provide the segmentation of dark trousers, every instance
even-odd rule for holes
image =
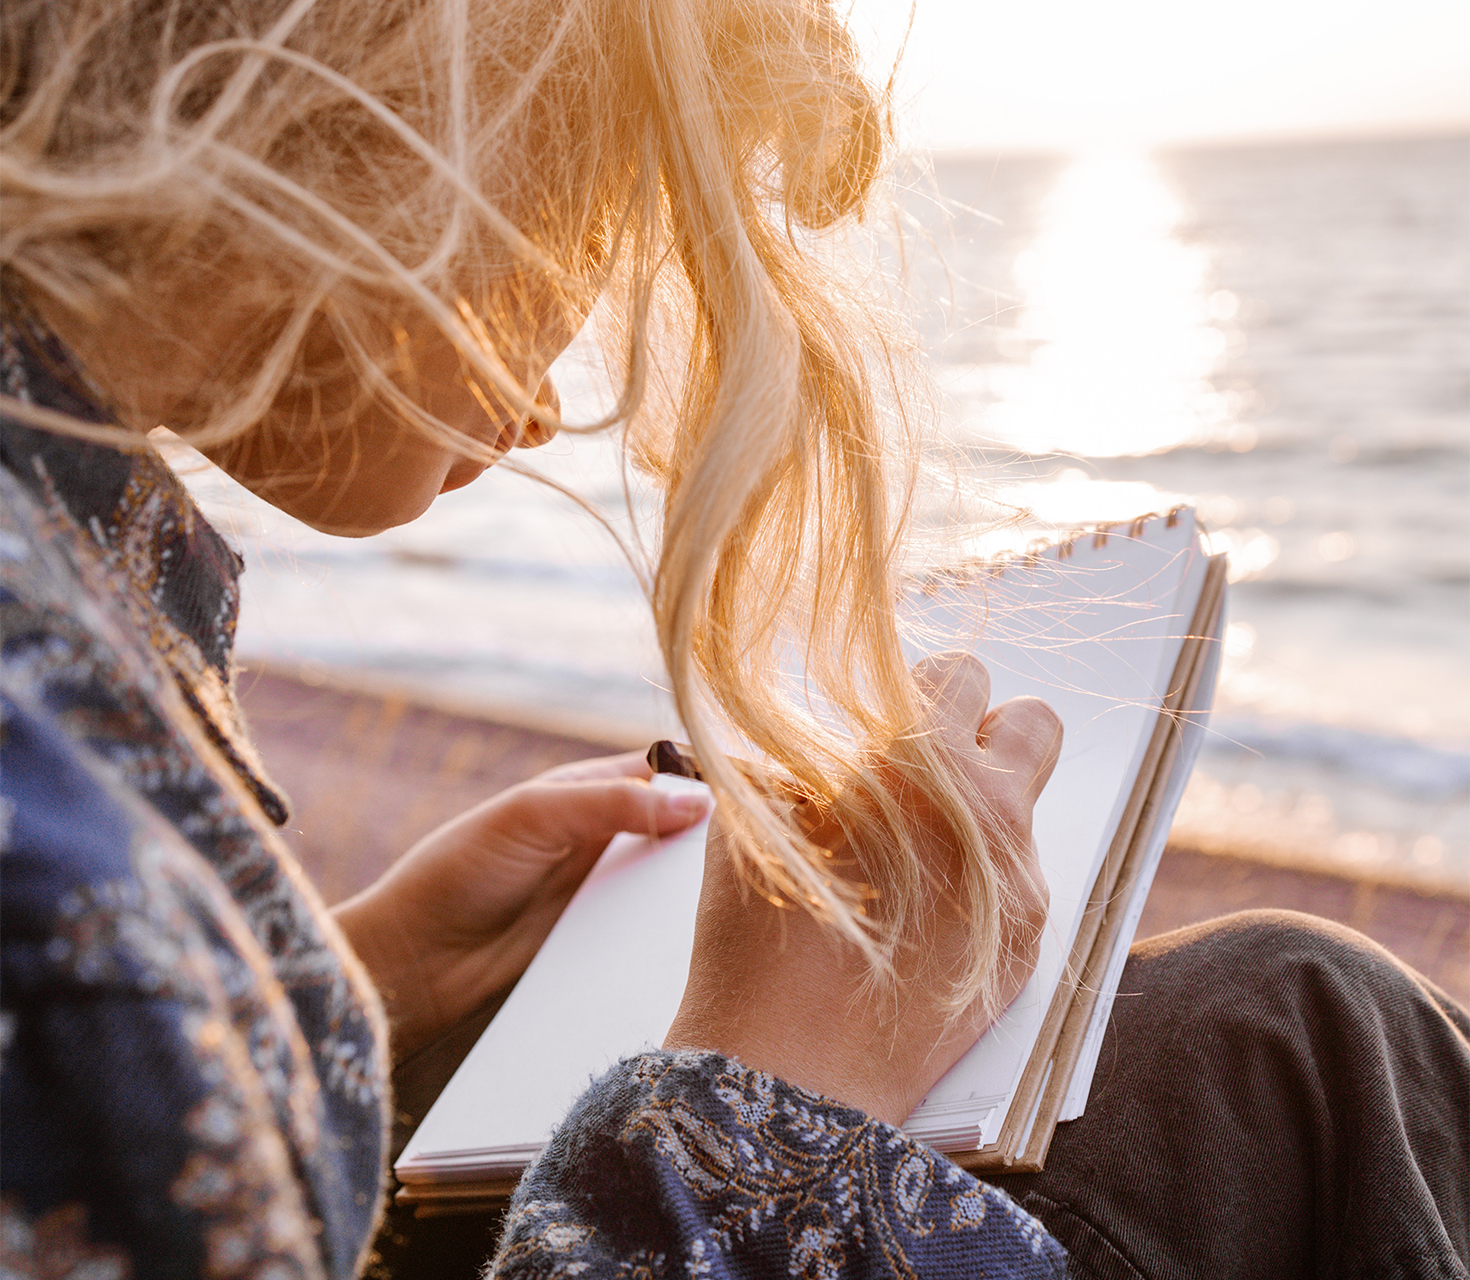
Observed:
[[[1367,938],[1333,923],[1289,912],[1249,912],[1155,937],[1132,948],[1083,1118],[1058,1127],[1042,1173],[991,1178],[1037,1216],[1068,1250],[1078,1280],[1142,1280],[1465,1277],[1470,1254],[1470,1017],[1443,993]],[[469,1280],[492,1251],[496,1222],[453,1218],[414,1220],[400,1212],[389,1218],[375,1275],[400,1280]]]
[[[1470,1254],[1470,1017],[1447,996],[1374,943],[1342,926],[1290,912],[1249,912],[1153,938],[1134,947],[1124,973],[1084,1117],[1059,1127],[1041,1173],[992,1179],[1038,1217],[1069,1251],[1073,1273],[1087,1280],[1180,1280],[1208,1277],[1465,1277]]]

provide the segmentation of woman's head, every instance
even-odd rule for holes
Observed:
[[[285,383],[313,381],[297,357],[339,355],[370,389],[380,371],[394,384],[372,390],[392,403],[402,361],[392,329],[440,330],[465,357],[483,390],[528,409],[523,373],[545,348],[548,329],[562,342],[621,269],[650,277],[666,264],[701,271],[700,289],[717,307],[740,264],[709,260],[711,223],[728,232],[775,215],[821,224],[850,210],[874,179],[881,141],[875,107],[854,72],[844,35],[824,4],[798,0],[697,4],[668,0],[261,0],[15,0],[3,17],[4,261],[43,294],[86,318],[132,308],[134,322],[179,349],[208,346],[210,359],[182,378],[177,409],[196,438],[222,437],[255,419]],[[394,407],[423,426],[410,403]]]
[[[881,142],[875,105],[856,76],[842,31],[822,4],[582,0],[254,0],[231,4],[178,0],[16,0],[4,16],[4,257],[76,346],[135,427],[167,421],[213,452],[227,443],[256,462],[251,482],[279,502],[326,471],[312,462],[382,447],[384,416],[483,463],[493,459],[500,433],[468,428],[481,408],[510,423],[528,414],[546,364],[611,284],[628,310],[646,314],[652,293],[690,267],[715,311],[732,290],[710,222],[730,232],[773,214],[821,223],[849,210],[873,181]],[[449,350],[463,362],[431,402]],[[306,446],[309,435],[344,437],[328,450]],[[265,424],[264,441],[238,439]]]
[[[167,422],[286,505],[322,499],[314,457],[379,458],[420,439],[470,468],[493,461],[525,419],[560,425],[537,393],[546,363],[597,302],[622,394],[606,425],[624,424],[632,456],[658,476],[666,493],[663,539],[649,590],[676,701],[717,789],[734,808],[751,866],[769,892],[805,904],[869,946],[859,903],[794,825],[776,819],[716,749],[707,702],[823,804],[857,849],[888,920],[904,910],[919,871],[901,798],[914,785],[933,793],[960,849],[979,853],[985,841],[930,741],[913,732],[925,709],[901,656],[893,617],[894,565],[911,450],[892,447],[869,390],[869,370],[888,368],[874,315],[843,306],[807,235],[859,212],[879,173],[886,137],[884,100],[861,79],[851,41],[826,0],[11,0],[3,15],[3,261],[137,425]],[[980,922],[975,983],[994,970],[998,900],[983,857],[968,857],[961,891]],[[781,673],[795,654],[849,732],[832,733],[795,702]],[[148,362],[108,354],[122,333],[157,352]],[[881,773],[853,743],[888,745]]]

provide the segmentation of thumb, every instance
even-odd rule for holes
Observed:
[[[708,794],[665,792],[635,778],[615,778],[542,785],[533,783],[517,789],[516,804],[520,817],[531,820],[558,844],[600,848],[621,831],[658,838],[685,829],[708,814],[712,804]]]

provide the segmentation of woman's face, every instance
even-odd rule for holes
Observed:
[[[309,391],[284,391],[262,423],[228,445],[207,452],[218,465],[265,500],[321,531],[344,536],[367,536],[410,521],[423,513],[438,495],[465,486],[492,463],[470,457],[405,425],[376,398],[364,396],[352,375],[315,384]],[[442,422],[502,455],[514,447],[533,447],[549,440],[554,433],[535,418],[527,422],[495,396],[477,396],[465,379],[460,354],[436,329],[429,337],[410,340],[400,330],[397,341],[404,373],[394,379],[412,400]],[[557,414],[560,404],[546,371],[575,332],[568,323],[551,330],[541,326],[525,346],[530,352],[511,363],[511,371],[526,388],[539,388],[535,401]]]
[[[273,505],[324,532],[363,537],[414,520],[441,494],[468,484],[490,466],[403,424],[376,396],[369,395],[324,321],[304,341],[299,362],[306,374],[286,386],[257,425],[205,453],[234,478]],[[65,309],[38,301],[42,314],[108,393],[124,423],[142,433],[161,423],[185,435],[202,418],[198,394],[251,338],[252,317],[222,313],[204,288],[181,301],[174,297],[81,320]],[[427,321],[416,326],[384,322],[370,354],[404,394],[441,422],[500,453],[545,443],[554,433],[534,418],[528,423],[493,395],[477,396],[464,376],[460,353]],[[562,308],[525,305],[531,291],[521,287],[513,320],[515,353],[503,356],[511,373],[525,388],[539,388],[535,400],[555,413],[560,407],[546,372],[585,318]]]

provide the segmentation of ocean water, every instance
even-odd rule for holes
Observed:
[[[1214,730],[1178,821],[1183,839],[1342,863],[1414,879],[1470,883],[1470,136],[1131,153],[945,158],[906,169],[897,208],[905,228],[904,270],[920,347],[930,360],[946,442],[973,468],[971,516],[1025,511],[1023,537],[1194,502],[1231,565],[1230,627]],[[323,538],[256,503],[207,468],[183,465],[214,519],[238,538],[249,560],[239,644],[245,657],[313,669],[352,668],[470,705],[615,725],[634,736],[673,728],[637,579],[606,532],[561,496],[523,477],[492,472],[405,529],[358,542]],[[532,460],[601,509],[626,533],[621,472],[608,440],[557,440]],[[603,391],[576,349],[554,369],[569,415],[594,414]],[[920,523],[955,507],[937,502]]]

